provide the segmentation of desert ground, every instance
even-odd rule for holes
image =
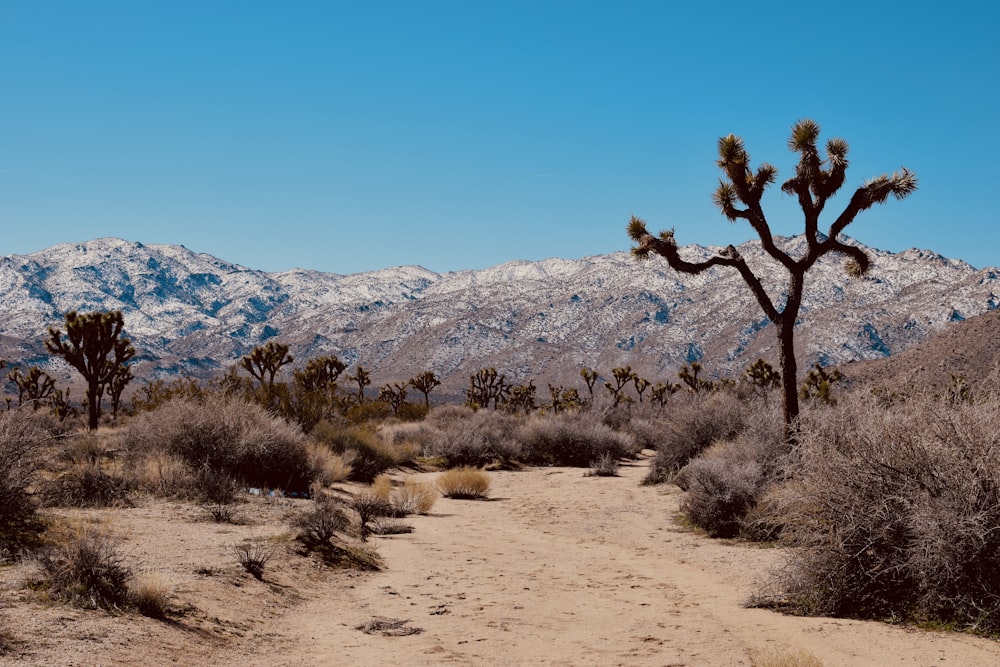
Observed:
[[[73,523],[99,523],[126,541],[125,553],[138,569],[156,573],[170,583],[172,612],[166,620],[77,609],[48,601],[25,585],[33,577],[31,563],[0,569],[0,618],[10,650],[0,658],[0,664],[69,666],[124,665],[379,665],[721,665],[952,665],[966,667],[1000,664],[1000,642],[982,637],[873,622],[788,616],[743,605],[782,564],[782,550],[708,538],[679,524],[676,518],[681,491],[672,485],[640,486],[647,459],[623,466],[619,477],[586,477],[580,468],[543,468],[490,472],[492,484],[488,501],[439,499],[429,515],[407,518],[413,533],[370,538],[384,561],[381,572],[332,569],[297,553],[288,519],[310,500],[251,498],[238,509],[242,524],[220,524],[206,520],[202,509],[189,503],[147,500],[130,509],[59,511]],[[260,582],[242,571],[233,555],[232,546],[249,537],[267,539],[276,551]],[[411,473],[430,479],[437,473]]]

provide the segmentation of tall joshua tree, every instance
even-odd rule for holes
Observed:
[[[53,327],[49,329],[49,338],[44,342],[49,352],[61,356],[82,375],[87,382],[88,421],[90,430],[97,430],[100,412],[100,400],[104,389],[113,379],[122,377],[127,363],[136,353],[129,338],[123,336],[124,319],[121,311],[96,312],[80,315],[72,311],[65,314],[66,340],[64,341],[60,329]]]
[[[789,441],[794,437],[793,424],[798,415],[797,368],[794,347],[794,326],[801,306],[805,274],[824,254],[837,253],[847,257],[846,271],[854,277],[867,273],[871,261],[865,252],[840,240],[840,235],[859,213],[885,201],[891,195],[901,200],[916,190],[916,176],[905,168],[890,175],[883,174],[866,182],[857,189],[844,209],[831,224],[825,236],[819,233],[819,219],[826,203],[843,185],[847,166],[848,143],[840,138],[827,141],[825,159],[821,159],[817,146],[820,128],[813,120],[803,119],[792,125],[788,148],[800,155],[794,176],[781,185],[782,192],[796,197],[804,215],[807,249],[802,257],[794,257],[777,247],[760,203],[766,188],[776,180],[777,168],[764,162],[754,172],[742,139],[731,134],[718,140],[719,166],[724,174],[712,199],[730,221],[746,220],[758,235],[764,250],[786,269],[788,277],[784,306],[779,309],[735,247],[731,245],[707,261],[691,262],[681,258],[672,228],[655,236],[648,233],[645,221],[633,216],[627,232],[635,244],[631,251],[637,259],[645,259],[654,254],[664,257],[673,270],[696,275],[714,266],[728,266],[736,269],[749,287],[766,315],[777,329],[783,390],[785,433]]]

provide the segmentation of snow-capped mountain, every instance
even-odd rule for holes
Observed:
[[[759,356],[777,361],[775,335],[739,274],[722,266],[696,276],[676,274],[659,257],[639,263],[623,252],[572,260],[517,261],[482,270],[440,274],[418,267],[402,267],[345,276],[300,269],[276,274],[258,271],[178,246],[142,244],[115,239],[100,239],[78,244],[61,244],[34,254],[0,257],[0,355],[16,364],[49,364],[42,342],[49,326],[61,326],[64,312],[118,309],[125,314],[126,330],[138,350],[136,375],[162,377],[180,373],[205,376],[220,372],[261,342],[274,338],[289,344],[298,361],[328,353],[370,369],[374,383],[402,380],[432,369],[458,391],[476,369],[493,365],[511,380],[577,384],[579,368],[586,365],[604,372],[626,363],[651,380],[674,379],[681,362],[699,360],[710,376],[740,371]],[[808,275],[798,337],[800,368],[819,360],[825,364],[883,357],[914,344],[950,323],[994,309],[1000,300],[996,295],[1000,269],[976,269],[962,261],[915,249],[895,254],[867,248],[873,261],[869,275],[861,280],[847,277],[842,256],[826,256]],[[767,258],[757,242],[738,247],[778,302],[785,283],[784,269]],[[681,252],[692,259],[712,256],[718,249],[688,245]],[[780,240],[792,253],[805,251],[803,236]]]

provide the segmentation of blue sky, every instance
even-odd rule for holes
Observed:
[[[1000,105],[1000,41],[994,36],[1000,9],[976,3],[740,3],[451,1],[278,2],[0,0],[0,254],[28,253],[62,242],[112,236],[148,243],[175,243],[269,272],[297,267],[347,273],[415,263],[437,271],[484,267],[515,259],[573,258],[628,249],[625,224],[634,213],[655,229],[675,227],[679,243],[728,244],[753,238],[749,226],[727,222],[710,203],[719,173],[714,163],[717,137],[734,132],[744,138],[753,162],[768,161],[779,167],[779,180],[790,175],[796,157],[786,149],[787,130],[797,118],[814,118],[827,138],[842,137],[852,145],[845,194],[826,208],[830,215],[865,179],[906,166],[917,173],[921,187],[909,200],[890,202],[859,217],[847,232],[869,245],[896,251],[916,245],[981,266],[1000,264],[1000,220],[985,178],[993,168],[988,136],[995,136]],[[776,233],[800,233],[802,222],[794,201],[774,186],[763,203]]]

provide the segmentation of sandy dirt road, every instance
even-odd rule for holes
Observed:
[[[743,601],[780,561],[780,550],[711,540],[678,527],[673,520],[681,493],[674,487],[640,487],[646,462],[637,462],[615,478],[586,478],[580,469],[554,468],[492,473],[491,501],[438,500],[431,515],[412,519],[414,533],[375,539],[386,562],[384,571],[332,585],[274,621],[266,646],[259,642],[240,659],[244,664],[301,666],[312,665],[749,665],[763,652],[807,652],[828,665],[1000,665],[1000,643],[988,639],[850,620],[790,617],[765,610],[743,608]],[[362,633],[357,626],[376,617],[399,620],[422,631],[405,637]]]

